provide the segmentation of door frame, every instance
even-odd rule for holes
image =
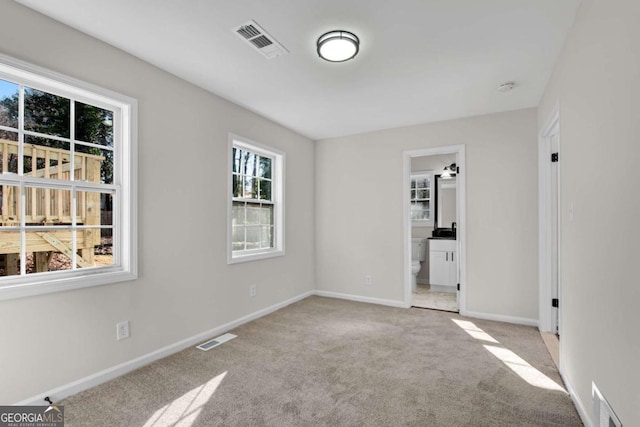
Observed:
[[[539,135],[539,186],[539,303],[539,330],[545,332],[556,333],[556,319],[551,304],[553,289],[552,246],[554,242],[553,229],[552,194],[552,178],[551,147],[553,135],[557,135],[558,143],[558,153],[560,153],[561,140],[560,127],[560,106],[558,102]],[[561,196],[561,169],[558,162],[557,181],[557,213],[557,249],[558,264],[557,268],[558,296],[562,305],[561,290],[562,265],[561,260]],[[557,322],[557,332],[561,335],[561,322],[562,311],[559,307]]]
[[[403,178],[402,182],[403,206],[404,248],[404,306],[407,308],[411,307],[412,292],[411,287],[411,230],[410,207],[411,158],[444,154],[457,154],[456,162],[461,172],[457,174],[457,198],[456,202],[458,223],[457,232],[459,271],[458,279],[460,286],[458,305],[460,314],[465,315],[467,310],[466,305],[466,290],[467,286],[466,265],[466,171],[465,144],[445,146],[403,151]]]

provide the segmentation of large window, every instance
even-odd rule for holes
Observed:
[[[124,280],[135,278],[135,198],[133,122],[136,101],[0,55],[0,299],[9,298]]]
[[[229,263],[252,260],[284,254],[283,229],[283,190],[284,154],[231,134],[230,139],[231,166],[230,175]]]

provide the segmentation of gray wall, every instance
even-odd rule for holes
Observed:
[[[401,302],[403,298],[403,151],[430,147],[466,144],[467,224],[467,310],[538,321],[537,246],[537,168],[536,109],[523,110],[388,130],[320,141],[316,145],[316,285],[319,290]],[[373,285],[364,286],[364,275],[373,275]]]
[[[314,286],[313,257],[314,202],[313,193],[314,146],[310,140],[181,80],[120,51],[9,1],[1,1],[0,52],[128,95],[139,100],[139,280],[131,282],[0,302],[0,385],[0,404],[13,403],[124,362],[311,290]],[[227,139],[230,131],[286,152],[286,257],[233,265],[226,264],[227,196]],[[126,319],[131,321],[131,339],[115,341],[115,324]],[[249,298],[249,286],[257,283],[257,297]]]
[[[562,264],[560,305],[562,309],[560,351],[560,365],[567,381],[572,385],[587,413],[591,416],[591,382],[595,381],[626,427],[640,425],[640,368],[640,341],[638,337],[640,289],[638,278],[640,200],[637,193],[640,179],[640,52],[638,45],[640,38],[640,3],[636,0],[583,0],[562,54],[558,61],[539,108],[539,125],[542,130],[558,101],[560,106],[560,166],[561,256]],[[574,220],[570,220],[568,212],[572,203],[575,211]]]

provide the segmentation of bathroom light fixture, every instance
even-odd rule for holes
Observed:
[[[452,163],[451,165],[447,166],[445,166],[443,172],[440,176],[441,179],[451,179],[454,177],[457,170],[457,166],[456,163]]]
[[[320,57],[330,62],[343,62],[352,59],[358,54],[360,41],[358,37],[353,33],[341,30],[335,30],[326,33],[320,36],[317,41],[317,52]]]

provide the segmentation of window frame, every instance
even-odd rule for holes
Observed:
[[[285,255],[284,213],[285,153],[281,151],[230,132],[228,139],[228,154],[226,158],[228,163],[227,184],[227,200],[228,204],[227,221],[227,263],[232,264],[277,257]],[[271,190],[273,207],[273,247],[240,251],[233,251],[233,190],[233,148],[252,152],[260,156],[272,158],[272,167]]]
[[[409,192],[409,208],[410,216],[412,211],[411,208],[412,204],[421,200],[427,200],[429,203],[429,219],[416,219],[410,218],[413,227],[434,227],[435,222],[434,215],[435,217],[434,202],[434,175],[432,170],[428,170],[426,171],[413,171],[410,173]],[[411,186],[411,182],[412,182],[425,177],[429,178],[429,199],[415,199],[411,197],[411,191],[414,190]]]
[[[137,113],[137,100],[109,90],[8,56],[0,53],[0,79],[14,82],[18,84],[68,98],[73,102],[77,101],[113,111],[114,157],[113,185],[94,184],[77,180],[60,185],[60,181],[29,178],[23,175],[0,174],[4,182],[13,182],[20,187],[44,185],[51,187],[59,186],[72,191],[101,191],[111,187],[120,197],[114,197],[113,222],[113,237],[117,242],[114,246],[114,265],[51,272],[35,273],[13,276],[0,277],[0,300],[4,300],[133,280],[137,278]],[[26,131],[18,126],[19,141]],[[20,229],[27,228],[22,217]],[[74,202],[71,209],[75,209]]]

